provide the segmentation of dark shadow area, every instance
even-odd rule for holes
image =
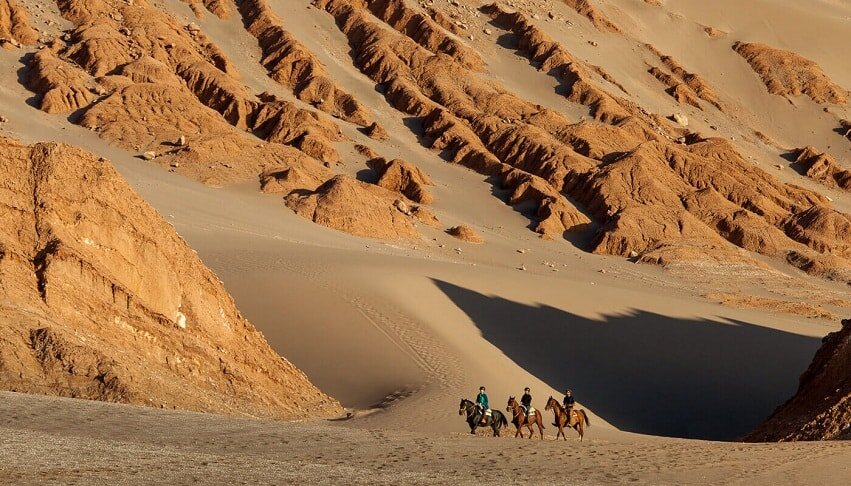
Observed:
[[[509,199],[513,191],[504,187],[501,178],[494,176],[488,176],[485,181],[491,186],[491,194],[505,204],[510,206],[513,210],[530,221],[525,227],[533,232],[540,220],[537,215],[538,205],[535,201],[531,200],[523,201],[513,205],[509,205]]]
[[[526,54],[519,50],[519,36],[511,32],[507,32],[499,35],[496,39],[496,44],[501,47],[509,50],[513,50],[516,55],[527,58]],[[500,28],[492,21],[487,23],[496,28]]]
[[[405,127],[409,129],[417,138],[417,142],[422,146],[430,149],[434,142],[432,138],[425,136],[425,132],[424,123],[425,117],[405,116],[402,121]],[[445,160],[452,160],[450,159],[444,159]]]
[[[798,174],[802,176],[806,176],[806,170],[802,163],[795,162],[799,154],[797,150],[786,152],[780,154],[780,157],[789,163],[789,167],[793,170]]]
[[[367,183],[372,184],[376,184],[379,179],[378,174],[371,168],[367,167],[358,171],[355,176],[357,180]]]
[[[780,157],[785,160],[791,163],[794,163],[799,155],[798,150],[791,150],[793,151],[788,151],[780,154]]]
[[[590,319],[545,305],[528,305],[486,295],[439,280],[433,282],[477,325],[484,337],[520,366],[558,390],[572,389],[578,401],[620,429],[643,434],[721,440],[736,439],[751,430],[794,393],[799,375],[806,369],[820,344],[819,339],[771,329],[744,322],[681,319],[639,310],[605,317],[601,320]],[[566,300],[582,296],[565,295]]]
[[[27,53],[19,59],[21,66],[16,72],[17,77],[17,81],[20,85],[29,90],[28,81],[31,69],[30,65],[34,58],[34,53]],[[26,104],[34,108],[39,109],[41,99],[41,95],[33,93],[33,95],[25,100]]]

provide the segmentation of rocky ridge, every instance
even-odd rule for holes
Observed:
[[[284,419],[332,416],[341,412],[340,404],[317,390],[300,371],[270,348],[263,337],[241,314],[217,277],[201,263],[197,255],[152,208],[139,198],[106,161],[74,147],[49,142],[28,146],[7,138],[0,138],[0,167],[6,176],[0,184],[0,210],[4,223],[0,231],[0,371],[0,386],[5,390],[74,397],[150,406]]]
[[[817,351],[809,368],[801,375],[798,389],[795,395],[782,405],[762,424],[745,438],[749,441],[786,441],[851,439],[851,319],[842,320],[842,328],[838,331],[828,334],[824,339],[821,348]]]
[[[836,84],[826,75],[818,64],[795,53],[771,47],[761,43],[752,43],[736,42],[733,46],[733,50],[743,57],[760,77],[770,93],[783,96],[796,96],[805,95],[811,98],[815,103],[826,103],[843,104],[847,103],[848,91]]]

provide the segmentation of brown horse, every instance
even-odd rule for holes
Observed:
[[[592,426],[584,409],[576,410],[571,410],[570,416],[561,404],[550,395],[544,410],[552,410],[554,415],[554,423],[559,429],[556,436],[556,441],[560,434],[566,440],[564,429],[565,426],[572,427],[578,432],[580,441],[583,439],[585,426]]]
[[[515,426],[517,431],[515,435],[515,439],[518,435],[523,439],[522,427],[524,426],[528,427],[530,434],[529,439],[533,437],[534,431],[532,427],[533,424],[537,424],[542,441],[543,439],[543,429],[544,429],[541,411],[535,409],[533,414],[527,415],[524,410],[515,399],[515,397],[509,397],[507,409],[506,410],[513,413],[513,418],[512,422]]]

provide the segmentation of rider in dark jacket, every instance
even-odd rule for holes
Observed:
[[[531,406],[532,398],[530,394],[530,388],[526,387],[524,390],[524,394],[521,398],[520,404],[523,406],[525,413],[528,415]]]
[[[564,396],[563,403],[564,407],[568,413],[574,408],[575,404],[575,400],[572,395],[572,391],[568,389],[565,393],[565,398]]]

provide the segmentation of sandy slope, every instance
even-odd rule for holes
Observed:
[[[244,314],[262,330],[273,345],[307,373],[322,388],[352,407],[369,408],[390,395],[421,391],[388,411],[365,419],[371,424],[423,430],[459,430],[453,413],[459,396],[471,396],[479,384],[487,384],[497,405],[529,384],[540,401],[556,391],[529,375],[529,370],[553,388],[575,387],[581,401],[621,428],[655,434],[731,438],[744,433],[794,390],[795,378],[817,347],[817,337],[834,328],[834,324],[726,308],[697,301],[670,276],[566,247],[557,248],[508,227],[480,227],[489,245],[467,245],[435,231],[434,239],[413,245],[396,245],[355,238],[311,224],[280,209],[273,198],[244,190],[215,190],[146,166],[111,149],[79,129],[70,137],[98,152],[113,156],[119,170],[168,218],[227,284]],[[467,211],[477,211],[486,220],[521,218],[508,207],[493,205],[483,190],[478,203],[467,195]],[[756,352],[773,354],[778,345],[784,349],[775,368],[746,367]],[[709,340],[718,344],[701,354],[670,355],[671,348],[691,349]],[[457,185],[475,188],[477,176],[457,168]],[[706,403],[705,396],[740,396],[747,392],[748,400]],[[705,421],[697,430],[688,430],[696,415]],[[659,408],[676,417],[662,420],[653,412]],[[428,421],[410,424],[411,413]],[[553,329],[568,327],[577,337]],[[558,272],[541,262],[554,262]],[[741,380],[742,367],[751,375]],[[37,128],[38,113],[29,125]]]
[[[345,428],[333,423],[320,424],[255,421],[61,399],[53,400],[4,392],[0,394],[0,481],[19,483],[103,484],[128,483],[163,484],[211,483],[282,484],[479,484],[483,482],[505,484],[800,484],[843,485],[851,475],[851,446],[847,442],[766,444],[756,445],[676,440],[658,441],[636,436],[614,441],[591,439],[584,442],[522,441],[509,438],[495,439],[458,434],[442,434]]]

